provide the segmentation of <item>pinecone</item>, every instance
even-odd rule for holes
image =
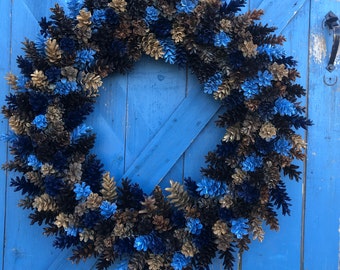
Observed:
[[[34,201],[32,205],[35,208],[40,212],[43,211],[55,211],[57,208],[57,206],[53,198],[51,197],[46,193],[45,193],[40,196],[35,197]]]
[[[46,43],[45,53],[50,63],[58,63],[61,59],[62,53],[63,53],[58,44],[56,39],[48,39]]]
[[[119,13],[121,12],[125,12],[126,10],[127,2],[124,0],[113,0],[107,5],[112,8],[117,12]]]

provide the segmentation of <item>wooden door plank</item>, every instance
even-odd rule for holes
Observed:
[[[276,33],[280,33],[283,31],[293,18],[304,5],[304,4],[309,1],[305,0],[287,0],[283,1],[271,0],[263,0],[261,4],[257,8],[265,11],[265,14],[261,18],[261,22],[264,24],[268,24],[269,26],[273,26],[277,27]]]
[[[135,64],[133,71],[128,74],[128,101],[126,131],[126,141],[125,166],[127,170],[162,126],[185,97],[186,93],[186,70],[173,65],[167,64],[162,61],[156,61],[148,57],[143,57],[142,60]]]
[[[249,9],[251,10],[255,9],[259,9],[259,5],[261,4],[263,0],[249,0],[248,3]]]
[[[0,99],[1,101],[0,106],[4,105],[5,97],[9,91],[9,87],[6,82],[4,78],[9,70],[11,63],[11,39],[12,31],[11,33],[12,17],[12,1],[0,1],[0,17],[2,18],[2,22],[0,25],[0,33],[2,37],[0,43],[1,60],[0,63]],[[0,243],[6,243],[5,242],[5,231],[6,229],[4,225],[6,224],[6,197],[7,191],[6,187],[7,181],[7,173],[1,169],[0,182]],[[0,144],[0,163],[3,164],[6,162],[8,157],[7,152],[7,146],[5,142],[1,141]],[[6,134],[8,131],[8,127],[7,122],[2,120],[0,123],[0,134]],[[0,269],[3,269],[4,256],[5,254],[4,244],[0,249],[1,262]]]
[[[35,18],[36,21],[40,21],[41,17],[47,17],[47,18],[52,14],[50,10],[50,8],[54,7],[56,3],[67,11],[67,1],[69,0],[46,0],[42,1],[32,0],[21,0],[22,2],[22,6],[25,6],[29,8],[27,10],[33,18]],[[38,35],[38,32],[34,33]]]
[[[215,123],[218,119],[218,115],[220,115],[224,112],[222,107],[220,110],[215,112],[215,113],[207,124],[197,137],[192,143],[185,153],[184,170],[184,177],[190,177],[195,180],[198,181],[202,179],[202,175],[200,169],[206,165],[205,161],[205,157],[209,151],[212,151],[216,149],[216,145],[220,142],[224,135],[226,131],[222,128],[218,128]]]
[[[226,131],[222,128],[218,128],[215,123],[218,119],[218,115],[222,114],[224,110],[223,108],[220,108],[210,120],[204,128],[185,152],[184,169],[184,173],[183,171],[185,177],[191,177],[193,180],[198,181],[203,178],[200,169],[206,165],[205,160],[205,154],[206,156],[210,150],[215,150],[216,146],[222,139]],[[223,260],[219,259],[217,254],[212,263],[209,267],[210,270],[220,270],[224,269],[223,264]],[[234,270],[238,269],[238,264],[239,262],[237,253],[234,254],[235,257]]]
[[[194,180],[200,180],[202,177],[200,170],[205,164],[205,156],[210,150],[214,150],[216,146],[223,137],[225,130],[222,128],[217,128],[215,122],[218,118],[218,115],[222,113],[224,109],[220,107],[208,122],[207,124],[192,142],[179,160],[162,180],[160,186],[164,188],[169,186],[169,180],[172,179],[180,180],[186,177],[190,177]],[[200,84],[194,76],[188,76],[188,83],[189,95],[200,89]],[[222,260],[215,258],[209,268],[211,270],[220,270],[224,269]],[[235,256],[236,261],[234,267],[235,270],[237,269],[238,261],[236,253]]]
[[[200,172],[200,168],[204,166],[205,162],[205,156],[209,151],[214,150],[216,146],[224,135],[225,130],[221,128],[217,128],[215,122],[218,118],[218,114],[221,114],[224,109],[220,108],[215,115],[211,118],[207,124],[192,142],[190,146],[186,150],[183,154],[181,158],[176,162],[169,172],[162,180],[160,185],[165,188],[169,186],[169,179],[175,179],[179,181],[186,177],[190,177],[195,180],[199,180],[202,176]],[[195,76],[188,76],[187,85],[188,85],[189,95],[194,95],[197,90],[201,88],[199,83]],[[211,98],[208,95],[207,98]]]
[[[100,95],[97,99],[94,112],[90,115],[86,121],[87,125],[91,126],[96,134],[96,141],[92,152],[97,154],[99,158],[104,165],[104,169],[111,172],[116,179],[121,179],[125,169],[124,157],[125,153],[125,137],[127,101],[127,75],[118,75],[112,75],[105,79],[103,85],[100,89]]]
[[[219,108],[219,104],[210,97],[203,93],[200,89],[196,89],[196,94],[187,96],[159,131],[145,148],[135,161],[126,172],[124,176],[129,178],[137,182],[143,181],[143,188],[147,193],[151,192],[156,184],[160,182],[182,154],[188,147],[213,116]]]
[[[51,270],[66,270],[64,269],[71,270],[93,270],[95,269],[96,259],[92,258],[86,260],[86,262],[82,261],[81,261],[77,264],[73,264],[70,260],[66,259],[72,255],[72,254],[71,250],[67,249],[63,249],[65,250],[59,250],[57,256],[54,257],[52,262],[50,263],[46,269]]]
[[[31,227],[28,217],[29,211],[24,211],[17,206],[18,202],[22,197],[20,193],[14,193],[13,188],[8,185],[6,197],[6,229],[3,264],[3,269],[51,269],[50,267],[61,251],[52,247],[53,239],[42,236],[42,228],[36,225]],[[11,70],[14,74],[19,74],[19,70],[16,66],[16,56],[24,53],[20,50],[22,46],[21,42],[27,37],[32,40],[36,38],[39,28],[37,21],[38,11],[41,10],[41,15],[47,15],[48,10],[45,10],[44,2],[16,0],[17,1],[1,1],[1,5],[12,3],[12,34],[1,40],[1,43],[9,38],[7,42],[11,42],[11,55],[9,49],[7,57],[10,57],[11,67],[5,67],[6,70],[0,72],[7,72]],[[72,254],[69,250],[69,254],[62,258],[67,264],[64,269],[89,269],[88,265],[84,264],[83,268],[80,268],[65,259]],[[12,171],[8,176],[9,179],[16,176]],[[1,13],[6,11],[1,8]]]
[[[261,244],[256,240],[251,243],[249,251],[244,253],[242,257],[242,270],[250,270],[254,269],[259,270],[273,269],[277,270],[300,269],[300,254],[301,250],[300,243],[302,235],[302,219],[303,211],[302,206],[304,199],[304,194],[302,193],[303,181],[299,183],[289,180],[287,176],[284,180],[287,186],[288,193],[292,200],[291,215],[287,216],[279,215],[280,232],[271,231],[267,226],[265,232],[265,239]],[[297,81],[306,88],[308,85],[308,65],[305,63],[308,58],[308,51],[309,11],[310,9],[308,1],[299,10],[299,11],[290,22],[288,26],[284,27],[282,34],[288,39],[284,46],[287,55],[293,56],[298,62],[297,68],[302,77]],[[304,171],[304,165],[302,162],[294,163],[299,165],[302,172]],[[304,97],[301,101],[304,105],[306,101]],[[302,130],[300,136],[305,137],[304,133]],[[280,6],[279,1],[274,4]]]
[[[214,149],[216,145],[223,136],[226,130],[222,129],[218,129],[215,124],[215,121],[218,119],[216,113],[209,121],[206,125],[193,141],[191,145],[188,148],[177,161],[164,178],[163,177],[159,184],[163,188],[169,187],[169,180],[174,179],[180,181],[187,177],[197,180],[201,178],[200,168],[204,166],[205,162],[205,156],[209,151]],[[189,75],[187,81],[188,95],[193,95],[197,93],[197,89],[202,89],[200,84],[194,75]],[[206,98],[210,98],[209,96]]]
[[[322,270],[339,269],[339,240],[340,196],[340,157],[339,153],[340,145],[340,61],[339,53],[336,62],[336,70],[331,73],[326,70],[333,38],[330,32],[322,26],[325,15],[331,10],[340,16],[339,0],[329,0],[326,5],[324,1],[312,1],[311,10],[310,58],[309,59],[310,69],[309,92],[309,116],[314,122],[308,133],[308,141],[307,178],[306,191],[307,199],[306,204],[305,237],[304,269],[318,269]],[[333,85],[325,85],[331,78],[338,81]]]
[[[50,247],[52,243],[51,239],[43,238],[41,228],[30,226],[27,217],[29,211],[24,211],[16,205],[21,197],[20,193],[14,193],[12,188],[8,185],[6,209],[6,239],[4,251],[4,261],[3,265],[4,269],[42,269],[47,266],[49,261],[41,258],[51,258]],[[22,0],[16,1],[1,1],[12,3],[12,35],[8,37],[12,44],[11,48],[12,54],[10,55],[11,59],[11,66],[7,70],[19,74],[18,68],[16,66],[16,56],[22,53],[21,49],[23,40],[25,36],[34,39],[38,31],[38,26],[36,20],[30,11],[28,7]],[[42,247],[49,247],[47,248],[42,248],[37,253],[33,246]],[[12,172],[8,174],[8,179],[15,177],[15,174]]]
[[[191,144],[185,152],[184,168],[183,175],[186,177],[190,177],[198,182],[202,177],[200,170],[205,164],[205,157],[209,151],[215,150],[216,146],[220,142],[223,137],[225,133],[225,129],[216,127],[216,122],[218,119],[218,115],[220,115],[226,110],[222,107],[216,107],[217,110],[214,111],[214,115],[211,116],[210,119],[202,130],[192,142]],[[199,82],[194,77],[190,77],[188,81],[188,85],[191,90],[192,91],[200,88]],[[207,98],[211,98],[208,95]]]
[[[51,258],[50,247],[52,243],[51,239],[43,238],[41,228],[29,226],[28,212],[21,209],[16,205],[21,197],[20,193],[14,193],[12,188],[8,186],[6,209],[6,240],[4,250],[4,261],[3,265],[4,269],[41,269],[47,266],[49,261],[41,258]],[[23,40],[25,36],[33,40],[38,32],[38,27],[36,19],[32,14],[25,2],[19,0],[17,1],[0,1],[5,2],[12,3],[12,35],[7,37],[12,44],[11,49],[12,55],[8,54],[11,58],[11,66],[6,68],[9,71],[19,74],[18,68],[16,66],[16,56],[23,53],[21,50]],[[33,247],[47,247],[49,248],[41,248],[38,253]],[[8,174],[8,179],[16,176],[12,172]]]

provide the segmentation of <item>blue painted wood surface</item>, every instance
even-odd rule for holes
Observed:
[[[301,250],[302,222],[301,218],[303,213],[302,206],[303,197],[302,188],[303,182],[297,183],[288,179],[288,176],[285,180],[288,192],[292,200],[291,215],[287,217],[279,215],[280,228],[279,232],[271,231],[267,228],[265,237],[263,242],[254,241],[250,247],[250,252],[244,253],[242,263],[242,269],[250,270],[253,269],[259,269],[263,270],[268,269],[282,270],[291,269],[305,269],[300,264],[302,249]],[[308,57],[308,45],[309,7],[309,1],[280,1],[280,3],[272,1],[262,1],[259,6],[254,8],[260,8],[266,11],[262,22],[278,26],[276,33],[284,35],[288,41],[284,45],[285,50],[288,55],[292,55],[298,62],[298,69],[301,75],[301,79],[297,81],[306,88],[308,84],[308,67],[305,62]],[[280,16],[272,16],[272,14],[278,14],[278,10],[289,10],[289,12],[280,13]],[[305,99],[301,99],[301,102],[305,103]],[[306,137],[302,130],[302,137]],[[302,162],[298,164],[303,168]]]
[[[1,14],[4,19],[0,26],[0,33],[4,38],[0,42],[0,51],[6,53],[1,53],[0,60],[0,78],[4,78],[5,73],[10,67],[10,59],[11,55],[9,51],[11,44],[11,3],[8,1],[1,1],[0,6]],[[6,184],[7,176],[3,171],[0,175],[0,241],[4,247],[5,239],[5,232],[6,210],[6,201],[7,191]],[[4,79],[0,79],[0,102],[1,106],[4,102],[5,96],[9,89]],[[6,161],[7,157],[7,145],[3,143],[0,143],[0,161],[2,165]],[[1,119],[0,124],[0,133],[7,132],[8,126],[6,122]],[[0,250],[0,255],[3,261],[5,255],[3,247]]]
[[[309,106],[309,116],[313,119],[315,124],[310,130],[308,134],[309,151],[308,155],[306,176],[308,180],[306,184],[306,207],[305,230],[305,248],[304,259],[306,269],[340,269],[339,250],[340,218],[340,98],[340,52],[336,60],[336,70],[331,73],[325,69],[329,60],[333,36],[323,25],[324,16],[331,10],[340,17],[340,2],[336,0],[331,0],[325,5],[318,1],[311,2],[310,39],[311,52],[309,56],[309,65],[310,73],[308,102]],[[337,80],[334,85],[327,85],[324,83],[332,84]]]
[[[265,11],[262,22],[278,26],[277,33],[282,33],[287,39],[285,50],[299,62],[298,69],[301,74],[299,82],[308,89],[307,98],[300,101],[308,106],[308,114],[315,124],[306,135],[309,147],[307,160],[302,165],[304,179],[301,183],[289,182],[287,186],[293,204],[291,217],[280,217],[280,233],[272,232],[267,228],[264,243],[251,243],[250,250],[243,255],[238,268],[245,270],[265,270],[269,269],[294,270],[328,270],[339,269],[340,175],[340,58],[335,59],[337,70],[331,74],[325,69],[328,59],[332,38],[322,26],[323,17],[330,9],[340,17],[340,2],[336,0],[319,1],[315,0],[288,0],[284,1],[262,0],[250,0],[244,10],[262,7]],[[136,64],[133,72],[126,75],[115,75],[105,80],[94,114],[87,121],[97,132],[97,142],[94,150],[103,161],[107,170],[111,171],[118,181],[122,176],[147,177],[140,180],[142,185],[149,184],[149,189],[158,182],[163,188],[168,185],[169,179],[179,180],[186,176],[191,176],[195,179],[200,178],[199,168],[204,165],[204,155],[213,148],[224,132],[215,128],[218,107],[212,100],[208,100],[206,114],[202,114],[198,109],[200,120],[180,117],[190,104],[195,103],[200,104],[205,97],[199,91],[199,86],[195,78],[189,76],[187,70],[180,70],[176,67],[153,61],[145,57],[141,62]],[[94,259],[75,266],[65,259],[71,254],[69,250],[60,251],[52,248],[52,240],[43,236],[41,228],[37,226],[29,226],[28,213],[16,206],[21,194],[14,193],[12,188],[8,187],[8,181],[14,175],[1,171],[0,196],[0,240],[3,244],[0,254],[2,259],[1,270],[14,269],[94,269]],[[2,20],[0,27],[0,61],[0,99],[3,104],[5,95],[9,90],[3,78],[9,70],[16,72],[15,61],[16,55],[21,54],[21,41],[26,37],[34,40],[38,31],[37,21],[42,16],[48,16],[50,7],[54,5],[55,0],[10,0],[0,1],[0,16]],[[161,142],[164,138],[181,146],[168,153]],[[0,160],[3,164],[8,158],[5,144],[0,144]],[[0,121],[0,133],[6,133],[8,128],[6,122]],[[210,269],[224,269],[217,259]],[[156,167],[162,170],[151,180],[151,173]],[[332,86],[324,85],[328,80],[339,80]],[[58,0],[59,4],[65,7],[65,2]],[[151,155],[154,151],[161,156]],[[117,265],[111,269],[118,269]]]

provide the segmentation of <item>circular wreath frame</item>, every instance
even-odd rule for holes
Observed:
[[[236,248],[240,253],[249,248],[250,236],[261,241],[264,236],[263,221],[276,231],[279,226],[275,206],[285,214],[289,214],[290,201],[281,173],[299,181],[300,175],[298,167],[292,163],[295,159],[303,159],[306,144],[294,129],[305,128],[312,123],[304,115],[304,109],[297,100],[305,94],[305,89],[294,81],[299,76],[294,59],[285,55],[282,45],[284,37],[273,34],[275,29],[257,22],[262,14],[261,10],[238,14],[247,1],[235,0],[111,0],[70,0],[68,14],[56,3],[49,20],[43,17],[40,22],[40,37],[35,41],[23,41],[25,54],[16,58],[21,75],[8,74],[7,80],[14,92],[7,96],[3,112],[13,132],[6,136],[14,159],[3,165],[5,169],[19,171],[22,176],[11,179],[11,185],[25,196],[20,202],[20,206],[31,210],[30,218],[33,223],[44,224],[44,234],[55,236],[54,247],[59,248],[74,248],[71,260],[76,262],[94,256],[98,258],[97,269],[106,269],[118,259],[126,258],[128,269],[206,269],[214,257],[219,254],[226,269],[232,269]],[[150,194],[145,194],[140,186],[124,178],[119,186],[91,151],[95,141],[95,135],[85,123],[86,116],[92,112],[103,78],[113,73],[127,73],[144,53],[157,60],[162,59],[168,63],[190,68],[200,82],[205,93],[220,102],[224,110],[216,124],[225,129],[225,134],[215,149],[206,155],[207,166],[201,169],[203,178],[195,181],[188,176],[182,183],[171,181],[166,197],[159,186]]]

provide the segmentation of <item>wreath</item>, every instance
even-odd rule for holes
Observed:
[[[105,269],[120,259],[126,259],[129,269],[206,269],[216,255],[220,256],[226,269],[233,269],[234,254],[248,249],[250,238],[262,240],[264,236],[263,221],[272,229],[278,230],[277,208],[281,210],[283,215],[289,214],[290,200],[281,174],[298,181],[301,173],[293,161],[304,158],[305,141],[294,130],[311,125],[311,121],[304,116],[305,110],[297,100],[305,94],[305,89],[294,81],[299,76],[294,59],[285,54],[282,44],[285,40],[283,36],[273,34],[275,28],[259,23],[262,11],[256,10],[242,14],[238,13],[247,1],[236,0],[84,0],[71,0],[68,4],[68,13],[56,4],[49,19],[41,18],[39,38],[35,41],[24,40],[24,56],[16,57],[20,75],[8,74],[6,79],[14,92],[8,95],[2,111],[9,123],[12,132],[6,135],[13,159],[4,165],[4,169],[21,172],[20,176],[11,179],[11,186],[25,196],[18,205],[31,211],[29,216],[32,224],[44,225],[44,234],[56,237],[53,244],[57,249],[72,248],[71,260],[76,262],[93,256],[97,258],[97,269]],[[217,126],[225,129],[225,134],[215,148],[206,155],[206,167],[201,168],[202,179],[185,178],[182,182],[171,181],[165,193],[157,185],[151,194],[145,194],[139,184],[123,178],[118,185],[109,172],[104,172],[102,163],[91,151],[95,142],[95,134],[85,122],[86,117],[92,112],[104,78],[111,74],[128,72],[142,55],[192,69],[208,98],[220,101],[223,111],[216,122]]]

